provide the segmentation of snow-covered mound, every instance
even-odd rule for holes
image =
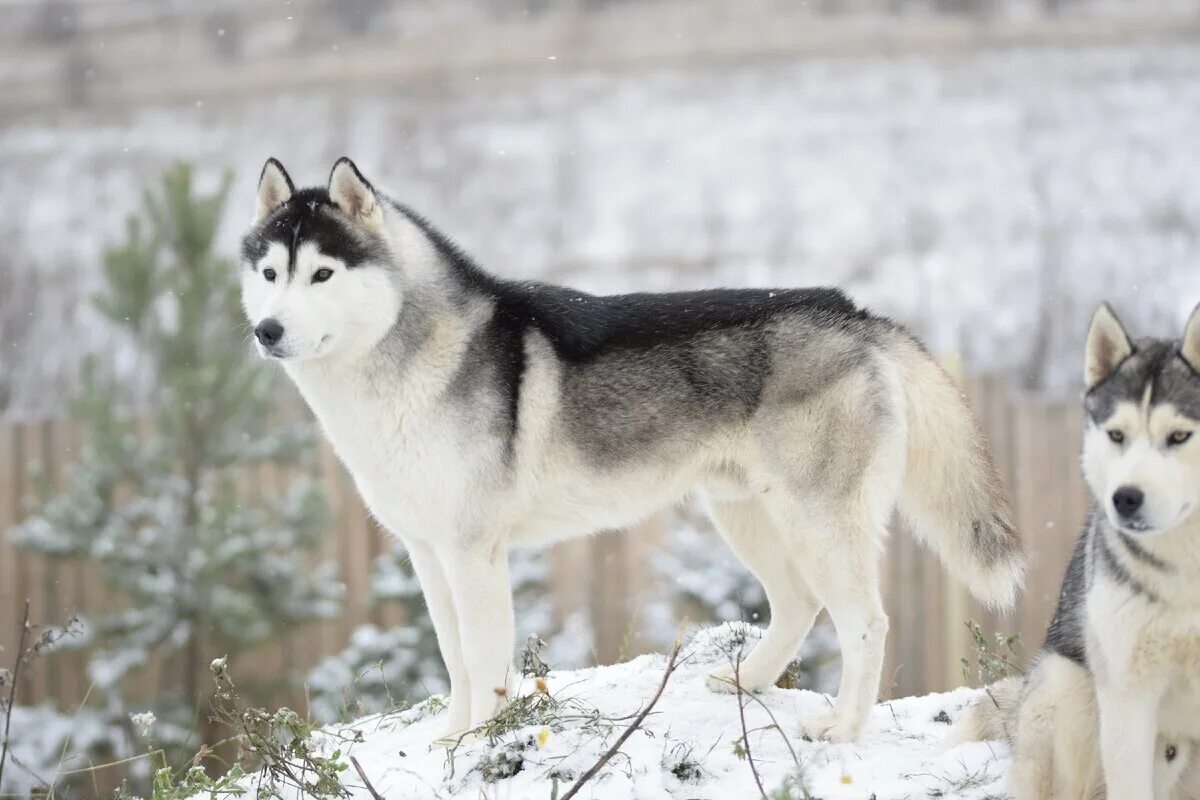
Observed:
[[[361,731],[365,741],[350,748],[376,792],[390,800],[417,798],[528,798],[541,800],[559,797],[606,752],[658,690],[667,662],[665,655],[651,655],[613,666],[551,673],[545,683],[549,693],[524,704],[534,709],[530,724],[450,750],[430,746],[446,724],[438,701],[390,716],[366,718],[348,727]],[[947,749],[944,743],[951,722],[978,693],[969,689],[881,703],[873,711],[868,729],[855,744],[811,743],[797,734],[799,717],[828,709],[829,697],[804,690],[770,689],[757,696],[763,704],[744,699],[750,754],[766,793],[769,797],[874,800],[926,797],[981,799],[1005,795],[1008,748],[995,743],[966,744]],[[653,711],[577,797],[609,800],[673,798],[741,799],[762,796],[744,749],[738,697],[707,689],[704,675],[723,659],[720,648],[705,639],[682,649],[680,662]],[[353,768],[342,779],[355,799],[372,796]],[[518,694],[527,698],[540,692],[535,680],[526,678]],[[787,738],[775,729],[768,708]]]

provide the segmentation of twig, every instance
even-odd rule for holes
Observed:
[[[3,784],[3,776],[9,748],[10,729],[18,681],[25,656],[27,639],[30,629],[29,619],[30,615],[30,601],[26,598],[17,654],[12,672],[5,715],[5,722],[3,740],[0,744],[0,785]]]
[[[616,755],[622,745],[644,721],[660,699],[671,676],[679,665],[678,657],[681,645],[677,642],[670,653],[663,677],[657,691],[652,699],[618,738],[614,743],[585,773],[581,775],[560,800],[571,800],[589,780],[593,778],[604,766],[611,759]]]
[[[763,728],[763,730],[774,728],[780,735],[792,758],[798,773],[803,773],[803,765],[789,738],[787,736],[770,707],[760,698],[752,693],[746,693],[745,697],[757,703],[769,717],[772,724]],[[809,797],[805,788],[805,798]]]
[[[748,763],[761,797],[765,800],[767,796],[761,778],[753,760],[745,716],[745,702],[743,698],[745,693],[740,680],[741,651],[740,650],[734,663],[734,680],[738,696],[739,717],[743,735],[744,747]]]
[[[349,760],[362,780],[367,790],[375,800],[385,800],[373,786],[361,766],[356,757],[350,756]]]

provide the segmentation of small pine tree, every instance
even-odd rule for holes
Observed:
[[[267,426],[278,393],[272,375],[247,350],[233,264],[215,253],[214,243],[230,179],[211,195],[196,190],[191,169],[182,164],[167,172],[156,190],[145,193],[141,216],[129,218],[125,242],[106,251],[103,264],[105,286],[93,302],[102,315],[119,329],[148,368],[153,385],[149,416],[120,410],[113,399],[121,395],[112,371],[95,359],[86,363],[76,412],[84,430],[84,446],[64,491],[54,496],[47,488],[12,535],[20,546],[65,559],[77,559],[99,564],[110,588],[125,597],[125,610],[90,621],[95,647],[89,661],[90,676],[113,712],[125,714],[122,683],[157,656],[178,687],[173,696],[159,696],[154,707],[160,719],[177,721],[185,737],[197,715],[206,718],[209,660],[229,653],[231,657],[297,623],[336,614],[342,590],[331,564],[307,571],[303,562],[325,531],[328,514],[313,480],[290,480],[286,492],[248,487],[255,467],[297,468],[312,463],[314,438],[306,425]]]
[[[372,603],[394,603],[400,606],[405,621],[404,625],[386,630],[374,625],[361,625],[352,632],[348,645],[339,653],[322,660],[308,675],[306,681],[314,718],[323,722],[333,722],[389,710],[403,703],[414,703],[429,695],[446,691],[448,684],[433,626],[428,614],[419,584],[402,552],[379,556],[373,566],[371,593]]]

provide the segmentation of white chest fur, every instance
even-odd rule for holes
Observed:
[[[463,495],[466,469],[460,449],[456,446],[457,432],[447,415],[428,413],[431,399],[417,388],[359,371],[302,364],[288,368],[337,454],[348,469],[369,511],[401,539],[443,537],[452,531]]]
[[[1141,596],[1130,597],[1127,592],[1101,581],[1089,596],[1088,613],[1092,635],[1091,657],[1095,664],[1098,680],[1132,693],[1145,692],[1147,697],[1161,695],[1159,730],[1165,735],[1200,739],[1200,610],[1149,600]]]

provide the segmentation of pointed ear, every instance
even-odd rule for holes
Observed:
[[[1085,367],[1085,386],[1090,389],[1112,374],[1116,367],[1133,352],[1133,346],[1125,330],[1108,304],[1103,302],[1093,315],[1086,346]]]
[[[343,157],[336,162],[330,175],[328,191],[332,200],[342,212],[352,219],[373,228],[382,226],[382,211],[373,188],[349,158]]]
[[[1192,312],[1186,324],[1180,348],[1180,354],[1194,370],[1200,372],[1200,304]]]
[[[294,187],[290,178],[280,162],[274,158],[269,158],[266,162],[261,173],[257,193],[257,201],[255,221],[259,221],[291,198],[294,192]]]

